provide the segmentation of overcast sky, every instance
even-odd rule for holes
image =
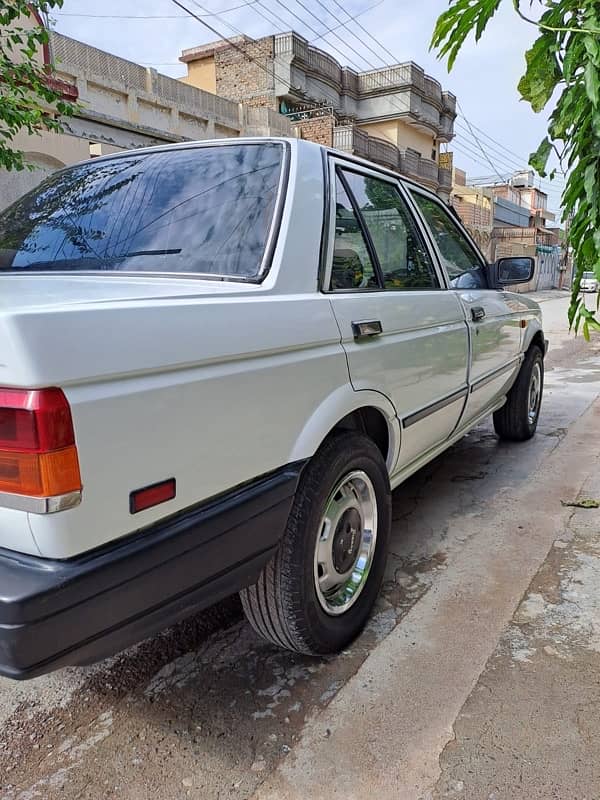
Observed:
[[[195,13],[216,12],[220,17],[205,16],[206,21],[227,36],[240,31],[254,37],[294,29],[341,62],[356,69],[368,69],[392,62],[392,54],[398,62],[413,60],[456,95],[464,116],[459,115],[456,124],[456,137],[449,147],[455,154],[455,165],[467,170],[470,177],[504,174],[526,165],[528,154],[537,147],[546,130],[546,116],[534,114],[526,103],[519,101],[516,87],[524,64],[523,53],[535,37],[536,29],[520,20],[513,11],[511,0],[505,0],[479,44],[470,41],[465,45],[451,73],[428,49],[436,18],[447,5],[443,0],[276,0],[182,0]],[[54,14],[56,29],[60,32],[136,62],[146,64],[174,77],[183,76],[187,70],[177,61],[182,49],[215,40],[215,36],[199,22],[188,16],[170,0],[65,0],[62,10]],[[558,209],[560,192],[558,182],[551,185],[544,182],[541,186],[550,193],[550,208]],[[317,35],[343,22],[348,24],[322,38]],[[349,15],[358,15],[357,22],[351,22]],[[358,21],[374,38],[357,26]]]

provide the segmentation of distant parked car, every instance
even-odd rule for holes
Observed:
[[[598,281],[593,271],[585,271],[583,275],[580,286],[580,290],[583,292],[597,292],[599,286]]]
[[[114,653],[239,590],[249,622],[268,641],[304,653],[330,653],[344,648],[366,622],[383,578],[391,526],[391,490],[490,415],[502,439],[524,441],[535,434],[542,397],[546,344],[537,303],[507,288],[531,280],[534,259],[517,257],[488,264],[459,222],[437,196],[385,169],[307,141],[275,139],[237,139],[125,152],[60,171],[0,215],[0,674],[25,679],[61,666],[89,663]]]

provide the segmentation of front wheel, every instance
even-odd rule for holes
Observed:
[[[317,655],[338,652],[361,632],[376,599],[384,573],[391,526],[391,494],[386,467],[379,450],[369,438],[361,434],[348,432],[333,436],[327,440],[304,470],[278,551],[262,572],[256,584],[240,592],[245,613],[252,626],[262,637],[279,646],[302,653]]]
[[[530,439],[535,433],[537,427],[543,393],[544,375],[544,364],[542,350],[536,345],[532,345],[528,350],[514,385],[509,391],[505,405],[493,414],[493,418],[495,431],[501,439],[516,441],[524,441]]]

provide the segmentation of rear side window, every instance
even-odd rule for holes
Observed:
[[[334,246],[331,283],[331,289],[335,290],[356,289],[378,289],[378,281],[363,233],[354,209],[338,173],[336,179],[336,213]]]
[[[109,160],[88,163],[57,173],[0,215],[0,270],[91,270],[184,273],[251,279],[259,275],[275,212],[284,151],[280,143],[213,146],[130,155]]]
[[[344,176],[352,193],[372,242],[381,270],[384,289],[392,290],[423,290],[440,288],[430,257],[401,195],[396,186],[388,182],[370,176],[345,171]]]

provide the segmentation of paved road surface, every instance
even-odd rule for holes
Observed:
[[[456,776],[464,759],[446,749],[455,736],[453,725],[504,634],[510,618],[569,515],[559,504],[564,495],[576,496],[588,472],[584,452],[599,448],[584,417],[600,391],[600,346],[568,337],[565,321],[567,298],[544,299],[545,328],[551,340],[545,399],[537,438],[526,445],[499,444],[489,423],[480,427],[395,492],[393,537],[386,583],[375,614],[363,636],[338,658],[312,659],[281,652],[259,640],[242,618],[235,598],[109,661],[86,669],[68,669],[21,685],[0,679],[0,797],[10,800],[40,798],[120,798],[166,800],[173,798],[359,798],[377,786],[379,797],[410,798],[446,796],[466,781]]]

